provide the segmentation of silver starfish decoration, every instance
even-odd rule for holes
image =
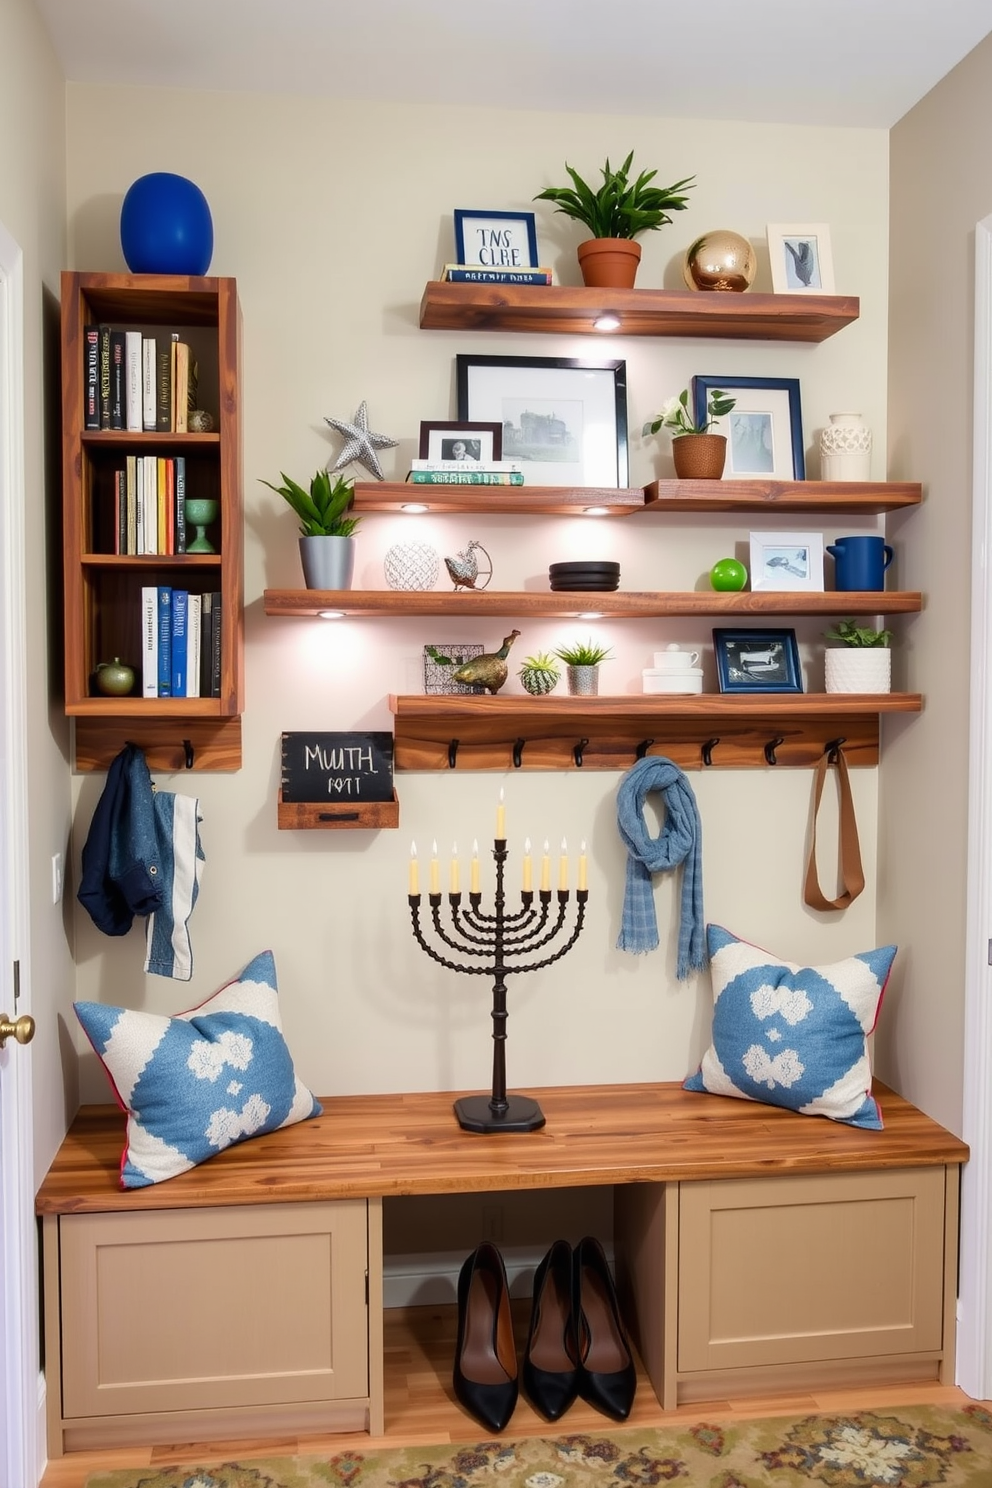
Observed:
[[[398,442],[378,433],[370,431],[368,424],[367,403],[363,400],[350,423],[325,416],[325,422],[346,437],[347,441],[333,465],[328,464],[327,469],[333,472],[339,471],[354,461],[358,461],[377,479],[381,481],[385,479],[375,450],[396,447]]]

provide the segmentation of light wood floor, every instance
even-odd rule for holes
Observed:
[[[71,1454],[48,1465],[41,1488],[81,1488],[90,1472],[132,1466],[199,1464],[260,1456],[331,1452],[358,1447],[393,1447],[479,1439],[481,1429],[455,1401],[450,1387],[456,1320],[455,1307],[391,1309],[385,1313],[385,1437],[352,1434],[174,1445],[151,1448],[126,1448]],[[673,1412],[662,1411],[641,1369],[634,1408],[627,1424],[632,1427],[813,1412],[848,1411],[911,1404],[938,1404],[958,1408],[970,1400],[959,1389],[934,1383],[731,1399],[681,1407]],[[559,1425],[553,1427],[538,1415],[522,1392],[506,1437],[614,1430],[615,1424],[579,1400]],[[514,1313],[520,1349],[526,1336],[527,1312]]]

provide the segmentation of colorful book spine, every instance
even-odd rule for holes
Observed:
[[[174,432],[183,433],[188,432],[189,384],[189,370],[190,348],[186,343],[180,341],[175,344],[175,381],[174,385],[175,413]]]
[[[212,592],[208,591],[201,595],[200,632],[200,652],[199,695],[203,697],[211,697],[212,642],[213,634],[213,604],[214,596]]]
[[[127,516],[126,471],[123,467],[114,471],[114,507],[115,523],[114,550],[116,554],[127,554]]]
[[[158,603],[158,697],[172,696],[172,590],[170,586],[159,586],[157,591]]]
[[[140,331],[127,330],[125,334],[125,382],[126,386],[125,427],[128,432],[143,432],[142,405],[142,337]]]
[[[109,430],[111,411],[111,329],[109,325],[99,325],[99,401],[100,421],[99,426],[101,430]]]
[[[172,343],[171,338],[158,343],[157,348],[156,379],[156,416],[155,429],[159,432],[172,432],[173,411],[172,406]]]
[[[521,463],[507,460],[490,460],[484,464],[481,460],[474,463],[463,460],[414,458],[410,462],[410,469],[434,471],[454,470],[463,472],[475,468],[493,471],[512,471],[522,472]]]
[[[125,364],[126,348],[125,331],[112,329],[110,333],[110,422],[109,427],[113,430],[124,430],[126,418],[126,369]]]
[[[186,488],[186,465],[184,456],[176,456],[175,463],[175,553],[182,554],[186,552],[187,546],[185,511]]]
[[[157,458],[153,455],[141,456],[143,469],[144,545],[143,552],[147,555],[156,555],[158,551],[157,540],[158,533],[157,524]]]
[[[137,461],[136,456],[128,454],[126,458],[126,546],[124,551],[132,557],[140,551],[137,544]]]
[[[142,696],[153,698],[159,696],[158,648],[159,626],[158,599],[158,589],[153,586],[144,586],[141,591],[141,638],[142,660]]]
[[[202,636],[202,595],[191,592],[188,597],[187,618],[187,630],[186,697],[200,697],[201,642]]]
[[[442,281],[457,283],[482,283],[524,285],[548,285],[552,283],[552,272],[550,268],[540,267],[521,269],[489,268],[481,266],[465,265],[446,265],[442,274]]]
[[[519,486],[524,484],[523,472],[476,470],[456,471],[452,470],[440,471],[411,470],[406,478],[408,482],[416,484],[451,485],[500,485]]]
[[[187,649],[188,645],[188,591],[175,588],[172,592],[171,620],[171,696],[183,697],[188,695]]]
[[[156,427],[157,407],[156,386],[157,348],[155,338],[142,338],[142,426],[144,431],[154,431]]]
[[[85,329],[84,342],[84,430],[98,430],[100,426],[99,353],[100,332],[98,325],[88,325]]]
[[[222,651],[223,645],[223,635],[221,593],[214,591],[212,595],[212,622],[210,682],[209,695],[216,698],[221,696]]]

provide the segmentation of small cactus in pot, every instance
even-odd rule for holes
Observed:
[[[553,656],[542,652],[525,659],[518,674],[525,691],[534,696],[542,696],[551,693],[560,680],[561,674]]]

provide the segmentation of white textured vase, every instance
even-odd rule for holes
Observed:
[[[881,694],[891,692],[891,651],[884,647],[856,647],[840,646],[825,649],[825,692],[832,693]]]
[[[860,413],[837,413],[829,415],[830,423],[820,432],[821,478],[826,481],[870,481],[872,434]]]

